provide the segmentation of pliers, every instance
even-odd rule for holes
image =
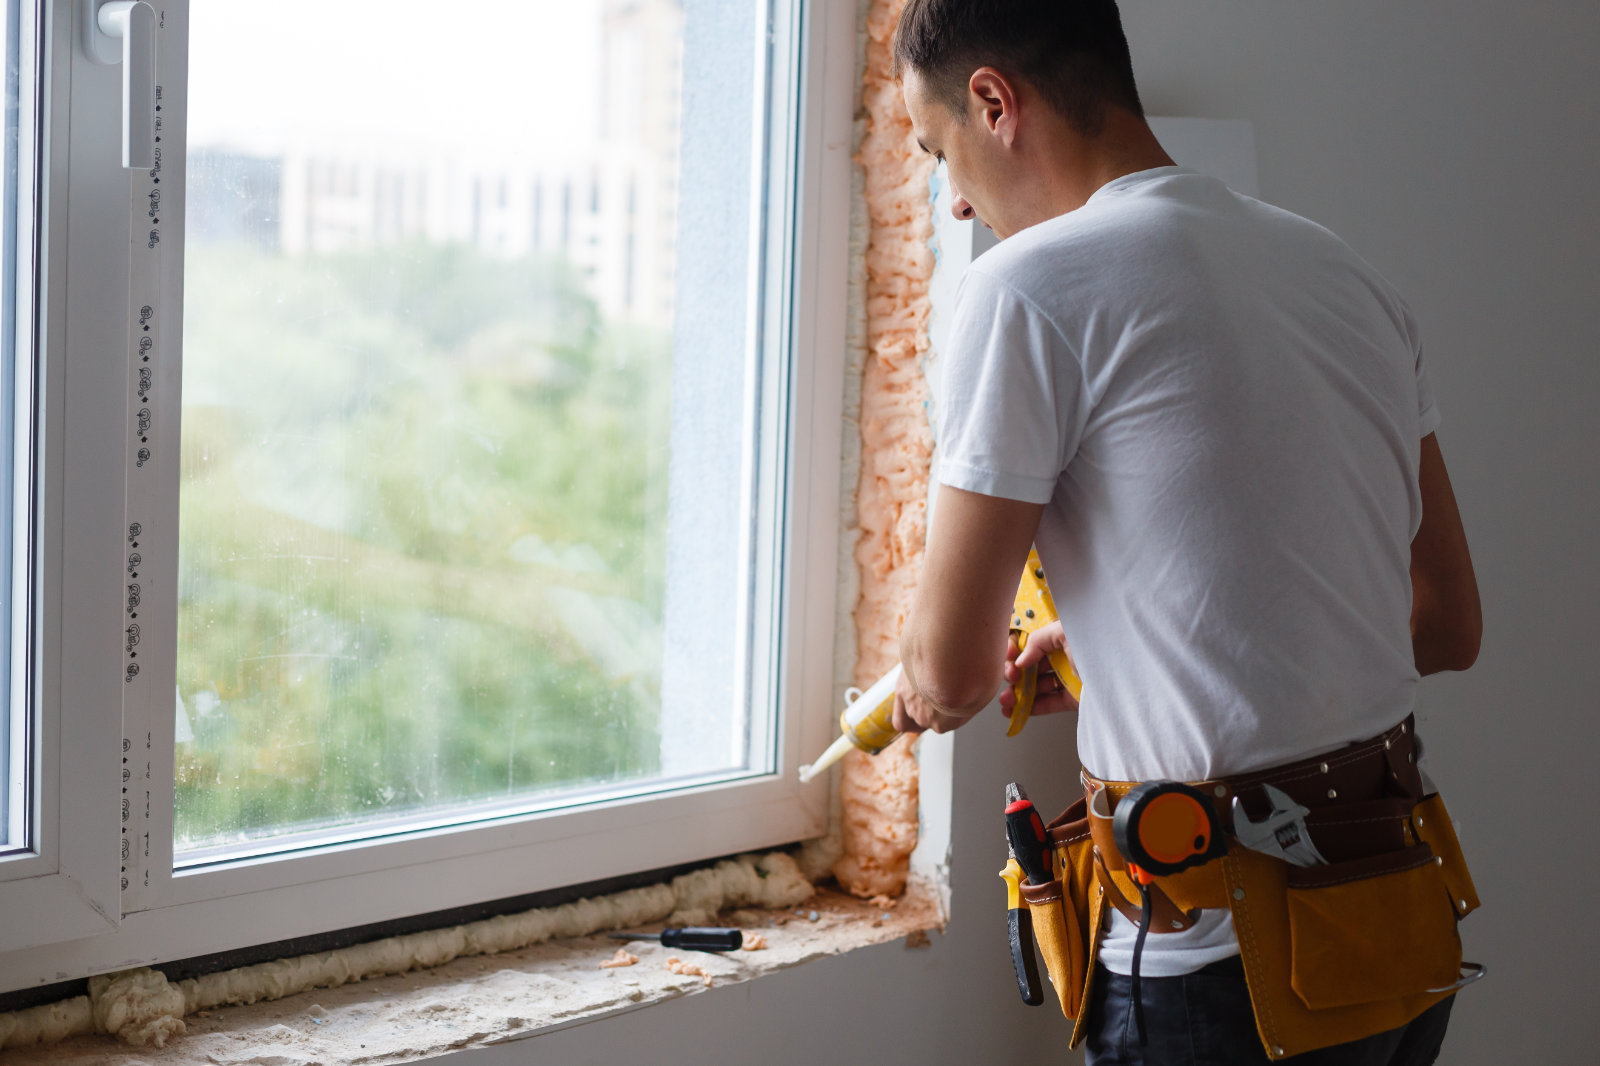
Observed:
[[[1026,1005],[1035,1006],[1042,1004],[1044,996],[1038,969],[1031,911],[1021,897],[1020,888],[1024,875],[1008,842],[1008,861],[999,875],[1007,884],[1008,932],[1012,962],[1022,1000]]]
[[[1016,638],[1019,654],[1033,633],[1059,619],[1037,550],[1032,548],[1016,594],[1010,628],[1011,637]],[[1012,709],[1007,736],[1013,736],[1020,732],[1028,720],[1036,697],[1038,668],[1037,664],[1026,669],[1014,688],[1016,699]],[[1049,662],[1065,689],[1075,699],[1081,698],[1082,683],[1066,650],[1050,652]]]

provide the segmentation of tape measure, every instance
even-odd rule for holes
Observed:
[[[1140,921],[1132,958],[1130,993],[1141,1047],[1147,1044],[1140,978],[1142,954],[1154,910],[1152,884],[1157,877],[1172,875],[1226,855],[1228,844],[1223,827],[1210,798],[1192,786],[1174,781],[1152,781],[1135,786],[1116,806],[1113,815],[1113,838],[1140,893]]]
[[[1226,855],[1228,845],[1224,830],[1211,799],[1194,787],[1175,781],[1158,781],[1139,784],[1116,805],[1113,818],[1113,839],[1129,865],[1129,872],[1140,884],[1148,884],[1156,877],[1175,874]]]

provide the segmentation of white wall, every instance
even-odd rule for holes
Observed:
[[[1331,226],[1406,292],[1422,324],[1444,423],[1440,433],[1477,563],[1487,622],[1482,658],[1471,673],[1426,681],[1420,713],[1433,769],[1459,818],[1485,907],[1463,925],[1469,957],[1489,963],[1493,976],[1462,995],[1443,1060],[1454,1065],[1594,1062],[1588,1007],[1600,938],[1592,913],[1600,867],[1596,806],[1585,788],[1600,755],[1595,696],[1600,646],[1600,570],[1593,553],[1600,524],[1600,98],[1594,70],[1600,51],[1600,7],[1591,0],[1123,0],[1124,13],[1147,107],[1154,114],[1248,119],[1254,124],[1263,197]],[[1069,799],[1071,767],[1054,782],[1042,742],[1050,725],[1070,762],[1070,738],[1059,722],[1031,725],[1032,744],[1007,746],[982,723],[957,735],[952,926],[926,951],[889,945],[499,1049],[459,1056],[462,1063],[945,1063],[1060,1060],[1066,1022],[1015,1001],[1000,909],[1000,787],[1015,775],[1052,809]]]

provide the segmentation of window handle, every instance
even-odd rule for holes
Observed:
[[[122,164],[125,168],[146,169],[154,166],[156,51],[157,18],[153,7],[142,0],[85,0],[87,50],[90,57],[101,64],[122,64]]]

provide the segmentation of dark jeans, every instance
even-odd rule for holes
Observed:
[[[1131,979],[1097,967],[1086,1030],[1087,1063],[1091,1066],[1266,1066],[1269,1062],[1258,1036],[1240,958],[1236,956],[1182,977],[1141,979],[1148,1045],[1140,1047],[1130,990]],[[1435,1062],[1444,1037],[1454,996],[1429,1009],[1406,1026],[1368,1038],[1279,1060],[1305,1066],[1427,1066]]]

